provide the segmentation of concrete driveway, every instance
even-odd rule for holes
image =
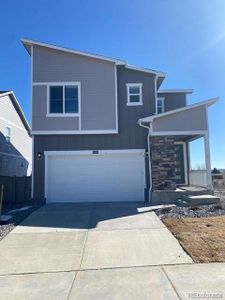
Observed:
[[[182,294],[183,276],[176,275],[180,272],[189,274],[189,268],[194,266],[191,259],[183,250],[178,242],[149,207],[133,203],[107,203],[105,204],[50,204],[42,207],[27,218],[21,225],[17,227],[5,238],[0,243],[1,258],[0,263],[0,299],[121,299],[180,299],[188,299],[188,289]],[[189,280],[201,278],[195,270]],[[189,285],[189,292],[195,292],[193,285]]]

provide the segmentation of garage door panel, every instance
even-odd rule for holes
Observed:
[[[46,192],[47,202],[77,202],[128,201],[144,201],[145,176],[144,171],[145,170],[144,159],[144,155],[139,153],[122,153],[110,153],[112,154],[84,155],[50,155],[46,161],[46,186]]]

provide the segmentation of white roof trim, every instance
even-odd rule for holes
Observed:
[[[158,90],[157,93],[180,93],[191,94],[193,93],[193,89],[169,89],[167,90]]]
[[[143,72],[151,74],[155,74],[159,77],[165,77],[166,75],[166,73],[159,71],[149,69],[145,68],[138,67],[131,65],[127,64],[126,63],[125,68],[129,69]]]
[[[204,101],[183,107],[173,110],[169,111],[159,114],[155,115],[140,119],[138,121],[139,124],[144,122],[151,123],[154,119],[163,117],[169,115],[175,114],[183,111],[192,109],[197,107],[204,106],[208,107],[209,106],[213,104],[218,101],[219,97],[215,97]]]
[[[135,66],[129,65],[123,60],[111,58],[99,55],[84,52],[71,49],[54,45],[27,39],[22,38],[21,41],[28,52],[30,53],[28,46],[35,45],[53,49],[61,51],[70,53],[84,56],[93,58],[107,61],[115,63],[117,65],[124,65],[126,68],[134,70],[143,72],[157,75],[159,77],[165,77],[166,73],[149,69],[137,67]]]
[[[24,39],[22,37],[21,41],[26,49],[27,49],[29,53],[27,46],[35,45],[44,47],[54,49],[61,51],[70,53],[84,56],[94,58],[111,62],[118,64],[125,64],[126,62],[122,60],[116,59],[111,58],[99,55],[92,54],[75,50],[50,44],[45,43],[32,40]]]
[[[30,126],[26,118],[22,108],[19,103],[13,91],[10,91],[0,94],[0,97],[7,96],[7,95],[11,95],[13,96],[17,106],[18,106],[19,109],[23,118],[25,123],[26,123],[27,127],[29,130],[30,131]],[[30,132],[28,133],[30,134]]]

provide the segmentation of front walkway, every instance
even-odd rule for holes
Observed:
[[[58,204],[46,205],[35,212],[5,238],[0,243],[1,258],[0,263],[0,299],[156,299],[190,299],[189,293],[221,293],[224,288],[225,276],[225,266],[216,264],[210,265],[195,265],[190,258],[183,250],[175,239],[150,208],[136,204],[116,203],[112,204]]]

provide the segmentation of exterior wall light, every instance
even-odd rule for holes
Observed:
[[[37,157],[39,159],[43,158],[42,157],[42,153],[40,152],[38,152]]]

